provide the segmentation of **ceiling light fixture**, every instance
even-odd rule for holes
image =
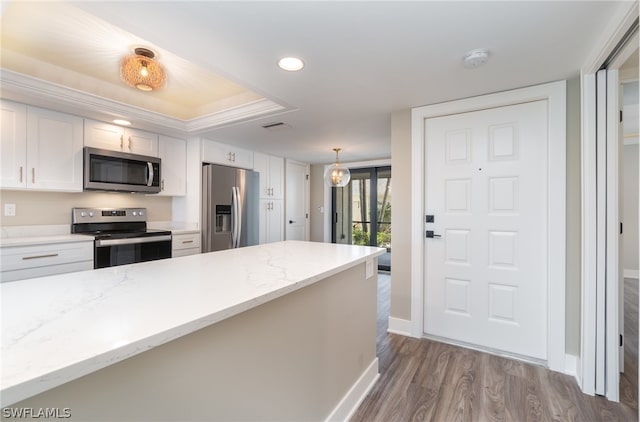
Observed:
[[[116,124],[121,125],[127,126],[131,125],[131,122],[127,120],[121,119],[114,119],[112,122]]]
[[[143,91],[149,91],[156,90],[164,86],[166,80],[166,76],[164,71],[158,62],[154,60],[155,54],[154,52],[146,48],[139,47],[134,49],[134,55],[127,56],[122,59],[120,65],[120,76],[123,81],[130,86],[137,88]]]
[[[304,62],[300,59],[295,57],[286,57],[279,60],[278,65],[281,69],[288,71],[297,71],[301,70],[304,66]]]
[[[350,170],[346,167],[340,164],[338,155],[342,148],[333,148],[336,154],[336,159],[335,163],[327,168],[324,173],[324,180],[326,185],[330,187],[344,187],[349,183],[350,179]]]
[[[477,49],[467,52],[463,57],[463,63],[466,68],[476,68],[484,64],[488,61],[489,57],[489,50],[485,49]]]

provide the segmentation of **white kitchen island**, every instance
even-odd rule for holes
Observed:
[[[288,241],[231,250],[0,284],[2,307],[2,344],[0,398],[2,407],[69,410],[72,420],[305,420],[344,419],[377,377],[376,339],[376,260],[385,250],[380,248],[293,241]]]

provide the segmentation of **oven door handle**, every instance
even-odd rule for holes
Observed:
[[[134,238],[116,239],[95,240],[95,246],[98,247],[111,246],[118,245],[137,244],[157,242],[164,241],[170,241],[172,237],[171,235],[163,235],[159,236],[154,236]]]
[[[152,186],[154,180],[154,176],[153,163],[149,162],[147,162],[148,171],[148,175],[147,186]]]

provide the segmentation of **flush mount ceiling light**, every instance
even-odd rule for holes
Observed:
[[[350,172],[348,168],[344,166],[339,163],[339,155],[340,148],[334,148],[333,150],[336,154],[336,159],[335,163],[327,168],[324,173],[324,180],[326,185],[330,187],[344,187],[349,183],[350,179]]]
[[[463,63],[466,68],[475,68],[480,66],[484,64],[488,61],[489,57],[489,50],[485,49],[476,49],[468,52],[463,56]]]
[[[146,48],[139,47],[134,50],[134,55],[127,56],[122,59],[120,65],[120,76],[123,81],[130,86],[137,88],[143,91],[149,91],[156,90],[164,86],[166,79],[164,71],[160,65],[154,59],[156,53]]]
[[[297,71],[301,70],[304,66],[304,62],[300,59],[295,57],[286,57],[279,60],[278,65],[281,69],[288,71]]]

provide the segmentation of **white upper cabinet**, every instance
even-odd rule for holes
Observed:
[[[186,193],[186,141],[161,135],[159,137],[159,156],[162,160],[161,167],[161,187],[160,196],[184,196]]]
[[[79,192],[83,189],[83,121],[80,117],[39,108],[13,103],[2,100],[2,177],[0,187],[10,189],[26,189]]]
[[[158,156],[158,135],[153,133],[135,129],[127,128],[102,122],[85,119],[84,123],[85,133],[84,145],[92,147],[151,156]]]
[[[283,199],[284,183],[284,158],[273,156],[255,152],[254,155],[254,170],[260,172],[260,198],[267,199]]]
[[[236,147],[204,139],[202,142],[202,161],[205,162],[226,165],[240,168],[253,169],[254,165],[254,153],[251,151]]]
[[[0,111],[1,115],[0,126],[0,135],[1,147],[0,162],[1,166],[0,171],[0,187],[5,188],[26,188],[26,105],[4,100],[0,100]]]

